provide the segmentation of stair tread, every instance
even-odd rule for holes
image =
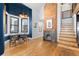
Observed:
[[[60,30],[73,30],[73,28],[63,28]]]
[[[73,39],[69,38],[59,38],[59,40],[65,40],[69,41],[76,42],[76,39],[72,38]]]
[[[73,29],[73,27],[63,27],[60,29]]]
[[[76,44],[76,42],[72,42],[61,40],[59,41],[57,41],[65,44],[69,44],[74,45]]]
[[[60,29],[65,30],[73,30],[73,28],[69,27],[70,28],[66,27],[68,28],[63,27]]]
[[[73,48],[77,47],[77,45],[73,45],[65,44],[60,42],[58,45],[60,44],[66,46],[71,47],[75,47]]]
[[[71,30],[72,31],[66,30],[61,30],[61,32],[75,32]]]
[[[73,30],[67,30],[63,29],[65,30],[60,30],[63,31],[75,31]]]
[[[62,28],[63,29],[74,29],[72,28],[64,28],[66,27]]]
[[[71,32],[69,33],[73,32],[75,31],[73,31],[61,30],[61,32]]]
[[[58,43],[60,44],[60,43],[64,45],[71,46],[75,46],[76,48],[77,44],[72,42],[68,42],[60,40]]]
[[[76,35],[74,34],[70,34],[66,33],[62,34],[64,33],[59,34],[62,36],[63,35],[68,36],[72,36],[76,37]]]
[[[72,36],[74,35],[62,35],[64,34],[60,35],[60,37],[67,37],[76,38],[76,35]]]
[[[61,36],[59,37],[65,38],[76,39],[75,37],[69,37],[65,36]]]
[[[62,26],[60,27],[67,28],[73,28],[73,26]]]
[[[62,23],[62,26],[64,26],[67,27],[65,26],[72,27],[74,26],[70,25],[63,25]]]
[[[76,40],[73,40],[69,39],[71,40],[65,39],[58,39],[60,40],[68,42],[77,43]]]
[[[74,35],[76,34],[68,33],[60,33],[60,35]]]
[[[75,47],[65,46],[67,45],[58,44],[58,47],[61,47],[67,49],[74,50],[79,52],[79,48]]]
[[[60,27],[72,27],[73,29],[73,26],[67,26],[64,25]]]
[[[72,32],[73,33],[67,32],[60,32],[60,35],[64,34],[62,35],[68,35],[66,34],[71,35],[76,35],[76,34]]]

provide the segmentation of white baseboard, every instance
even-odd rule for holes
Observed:
[[[35,39],[41,37],[43,37],[43,34],[42,36],[38,36],[30,38],[28,39]]]

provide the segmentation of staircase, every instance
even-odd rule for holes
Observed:
[[[72,19],[64,19],[66,20],[62,20],[62,26],[59,39],[58,46],[61,47],[68,49],[73,50],[79,51],[78,47],[77,49],[76,36],[74,32],[74,29]]]

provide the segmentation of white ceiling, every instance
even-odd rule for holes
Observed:
[[[64,11],[72,9],[72,4],[70,3],[63,3],[65,4],[61,5],[62,11]]]
[[[44,3],[22,3],[32,9],[40,10],[40,8],[41,8],[46,4]]]

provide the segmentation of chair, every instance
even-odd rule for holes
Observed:
[[[18,41],[18,36],[16,35],[12,35],[14,36],[10,36],[10,42],[9,40],[10,46],[12,45],[16,46],[17,41],[16,43],[17,39]]]
[[[19,40],[22,39],[23,41],[27,41],[25,40],[27,37],[27,35],[19,35]]]

